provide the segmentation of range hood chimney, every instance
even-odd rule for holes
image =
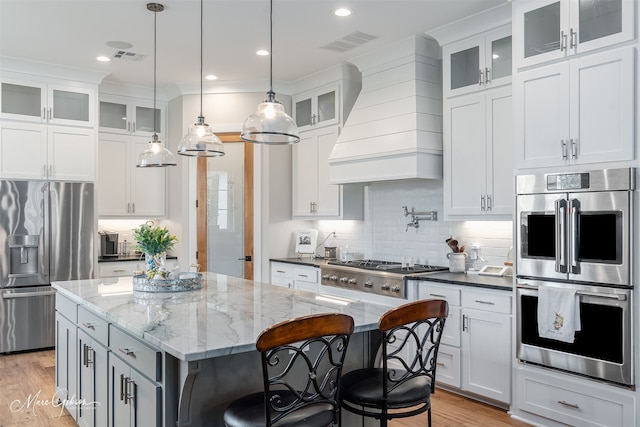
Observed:
[[[420,36],[411,36],[372,53],[350,60],[362,72],[362,88],[329,158],[329,182],[333,184],[356,183],[418,178],[429,179],[442,179],[442,94],[440,48],[435,40]]]

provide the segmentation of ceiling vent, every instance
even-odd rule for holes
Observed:
[[[144,58],[145,56],[146,55],[120,50],[119,50],[114,53],[113,58],[115,59],[131,61],[138,61]]]
[[[356,31],[335,41],[320,47],[323,49],[332,50],[338,52],[344,52],[359,46],[366,43],[379,37],[374,35],[364,33],[359,31]]]

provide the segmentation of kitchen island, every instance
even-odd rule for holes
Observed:
[[[204,273],[202,290],[176,293],[134,293],[131,277],[55,282],[51,285],[57,290],[56,386],[60,394],[66,392],[70,401],[74,394],[85,405],[95,400],[96,406],[89,411],[81,405],[67,404],[67,409],[78,418],[95,417],[95,425],[112,425],[179,426],[222,425],[221,415],[229,400],[262,389],[259,353],[255,349],[255,340],[262,330],[277,323],[294,317],[318,313],[339,312],[354,317],[355,329],[348,351],[345,372],[368,364],[374,355],[375,347],[368,331],[376,330],[378,319],[388,308],[371,304],[338,300],[315,294],[212,273]],[[345,417],[345,425],[362,425],[362,421]]]

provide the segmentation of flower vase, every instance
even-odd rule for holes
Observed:
[[[145,253],[145,259],[146,275],[147,279],[166,279],[168,276],[168,272],[165,266],[166,256],[166,252],[154,253],[156,254]]]

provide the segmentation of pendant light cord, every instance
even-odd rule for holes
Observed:
[[[154,10],[154,74],[153,83],[154,87],[153,110],[153,127],[154,136],[153,140],[155,141],[157,140],[156,129],[156,90],[157,56],[157,10]]]
[[[200,63],[200,111],[199,122],[204,123],[203,108],[203,0],[201,0],[200,3]]]
[[[268,94],[268,102],[275,102],[275,94],[273,90],[273,0],[270,0],[270,48],[269,46],[270,52],[270,90]]]

